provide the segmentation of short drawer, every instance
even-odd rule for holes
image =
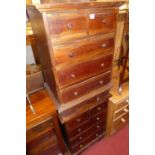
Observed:
[[[96,75],[100,73],[102,73],[111,70],[112,65],[113,55],[111,54],[108,55],[100,57],[96,57],[92,59],[79,64],[75,65],[71,67],[62,68],[56,71],[56,72],[58,79],[58,84],[60,88],[65,87],[63,86],[68,86],[72,84],[74,84],[81,81]]]
[[[107,113],[107,109],[105,109],[103,110],[98,114],[94,116],[95,115],[90,115],[92,116],[91,119],[92,122],[99,122],[100,120],[104,120],[105,123],[106,119],[107,115],[106,117]]]
[[[77,145],[73,146],[70,147],[72,153],[73,153],[80,150],[81,149],[92,141],[96,139],[97,138],[101,138],[103,135],[104,130],[102,128],[101,130],[94,132],[91,136],[87,137],[87,138]]]
[[[128,124],[129,117],[129,113],[126,113],[126,114],[113,122],[113,128],[114,130],[118,130],[126,125],[127,122]]]
[[[66,129],[69,130],[73,130],[75,128],[79,127],[79,126],[83,124],[81,123],[83,123],[88,120],[89,120],[90,116],[89,111],[86,111],[86,112],[77,117],[73,119],[67,123],[65,123]]]
[[[122,108],[122,109],[115,111],[114,118],[117,119],[117,117],[118,117],[124,114],[129,112],[129,105],[127,105]]]
[[[109,83],[111,79],[111,72],[109,71],[105,73],[94,77],[89,79],[90,80],[84,81],[82,82],[74,85],[70,87],[62,89],[60,92],[60,96],[63,103],[66,103],[70,101],[85,95],[90,92],[97,89],[102,87]]]
[[[114,49],[114,38],[113,36],[107,37],[104,35],[100,35],[102,36],[89,37],[75,41],[61,45],[57,46],[53,46],[53,53],[54,57],[55,65],[59,67],[70,66],[79,62],[80,61],[85,61],[86,59],[90,59],[98,55],[109,53]]]
[[[105,125],[101,120],[100,122],[96,124],[91,127],[90,127],[79,135],[74,137],[73,139],[69,139],[69,142],[70,146],[74,146],[77,145],[83,141],[88,137],[94,134],[94,132],[96,132],[102,130],[103,130],[104,133],[105,129]],[[97,133],[96,136],[98,136]]]
[[[120,108],[127,106],[129,104],[129,100],[128,99],[124,101],[118,104],[117,103],[116,110],[122,109]]]
[[[90,14],[89,21],[89,34],[92,35],[100,33],[107,33],[116,31],[116,25],[117,11],[113,9],[106,10],[102,9],[92,9]]]
[[[52,45],[53,44],[55,44],[60,43],[74,39],[82,37],[87,35],[88,23],[88,17],[87,12],[89,11],[85,10],[74,11],[70,11],[66,10],[68,11],[60,13],[59,12],[55,13],[47,13],[47,17],[49,32],[51,36]]]
[[[49,120],[44,122],[26,131],[26,141],[29,142],[33,140],[33,139],[37,139],[36,138],[41,136],[49,131],[53,130],[54,126],[53,128],[53,123],[52,119]]]
[[[92,116],[97,114],[104,110],[107,106],[108,102],[108,100],[105,100],[104,102],[94,107],[90,110],[90,115]]]

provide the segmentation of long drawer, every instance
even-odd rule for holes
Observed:
[[[114,48],[114,35],[100,35],[98,36],[88,37],[84,39],[82,39],[75,41],[70,42],[62,45],[54,46],[53,47],[53,51],[54,59],[56,67],[59,67],[70,66],[81,61],[85,61],[85,60],[93,58],[95,56],[103,54],[110,53]]]
[[[62,103],[67,103],[69,101],[73,100],[82,96],[83,96],[88,93],[104,86],[104,85],[109,83],[111,79],[111,72],[109,71],[105,73],[94,77],[89,79],[90,80],[84,81],[82,82],[64,89],[60,90],[60,96]]]
[[[112,64],[113,55],[111,54],[109,54],[109,55],[101,57],[96,57],[91,60],[88,60],[82,63],[75,65],[71,67],[67,67],[56,71],[56,72],[58,79],[59,87],[70,86],[68,85],[74,84],[83,80],[87,79],[100,73],[102,73],[111,70]]]

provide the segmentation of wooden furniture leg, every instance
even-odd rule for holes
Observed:
[[[57,114],[56,113],[53,115],[53,119],[54,127],[58,141],[61,151],[61,152],[64,154],[62,155],[67,154],[67,149],[66,149],[64,141],[62,137],[61,131],[59,126]]]

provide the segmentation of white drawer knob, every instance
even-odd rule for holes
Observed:
[[[127,121],[123,118],[121,118],[121,122],[125,123]]]
[[[128,112],[129,111],[126,107],[124,110],[124,112]]]

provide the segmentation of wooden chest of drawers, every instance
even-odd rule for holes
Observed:
[[[39,53],[43,69],[44,77],[45,81],[52,91],[54,99],[56,99],[59,116],[64,128],[66,140],[70,150],[72,153],[79,152],[92,142],[100,138],[104,135],[105,131],[107,108],[111,78],[111,73],[115,38],[118,9],[117,7],[123,3],[118,2],[114,3],[91,2],[79,3],[60,3],[42,4],[28,7],[28,11],[33,30],[37,38]]]

